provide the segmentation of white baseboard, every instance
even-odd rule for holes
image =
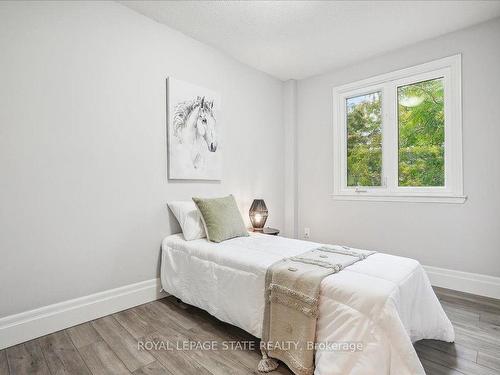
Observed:
[[[424,266],[432,285],[440,287],[459,291],[493,298],[500,299],[500,277],[497,277],[486,275],[466,272],[453,270],[430,266]]]
[[[5,317],[0,319],[0,350],[35,338],[123,310],[161,298],[166,295],[161,290],[160,279],[149,280],[113,289],[78,298]]]

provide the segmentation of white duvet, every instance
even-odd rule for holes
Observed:
[[[316,341],[325,347],[316,351],[316,375],[426,374],[411,343],[424,338],[442,340],[450,342],[454,340],[453,328],[435,295],[423,267],[415,260],[378,253],[322,280]],[[203,239],[186,242],[180,233],[165,238],[162,245],[161,281],[165,291],[192,305],[202,308],[219,319],[237,326],[258,337],[261,333],[264,304],[264,280],[267,267],[279,259],[299,254],[320,246],[316,243],[259,234],[237,238],[216,244]],[[354,351],[342,350],[343,343],[362,344],[362,350]]]

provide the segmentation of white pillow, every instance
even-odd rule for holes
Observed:
[[[175,201],[173,202],[168,202],[168,206],[178,221],[181,227],[185,240],[189,241],[206,237],[206,233],[201,218],[201,216],[194,202],[192,201]]]

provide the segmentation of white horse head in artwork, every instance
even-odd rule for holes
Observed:
[[[214,111],[214,101],[209,101],[204,97],[197,97],[196,99],[182,102],[176,105],[174,109],[174,133],[180,143],[186,144],[191,147],[191,157],[194,169],[200,169],[204,164],[205,160],[204,153],[209,152],[216,152],[217,148],[216,125],[216,121]]]
[[[215,118],[213,112],[213,107],[214,103],[213,100],[210,102],[206,101],[204,96],[201,100],[197,118],[196,127],[199,136],[203,138],[207,145],[209,152],[215,152],[217,148],[217,144],[215,126]]]

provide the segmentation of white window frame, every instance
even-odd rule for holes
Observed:
[[[463,203],[466,199],[463,190],[462,131],[461,67],[461,54],[448,57],[340,86],[333,89],[334,159],[334,190],[332,195],[333,199],[346,200],[397,201],[453,203]],[[398,187],[398,144],[397,87],[438,78],[442,78],[444,87],[445,135],[445,187]],[[376,91],[381,91],[382,117],[382,187],[347,187],[347,126],[346,99]]]

